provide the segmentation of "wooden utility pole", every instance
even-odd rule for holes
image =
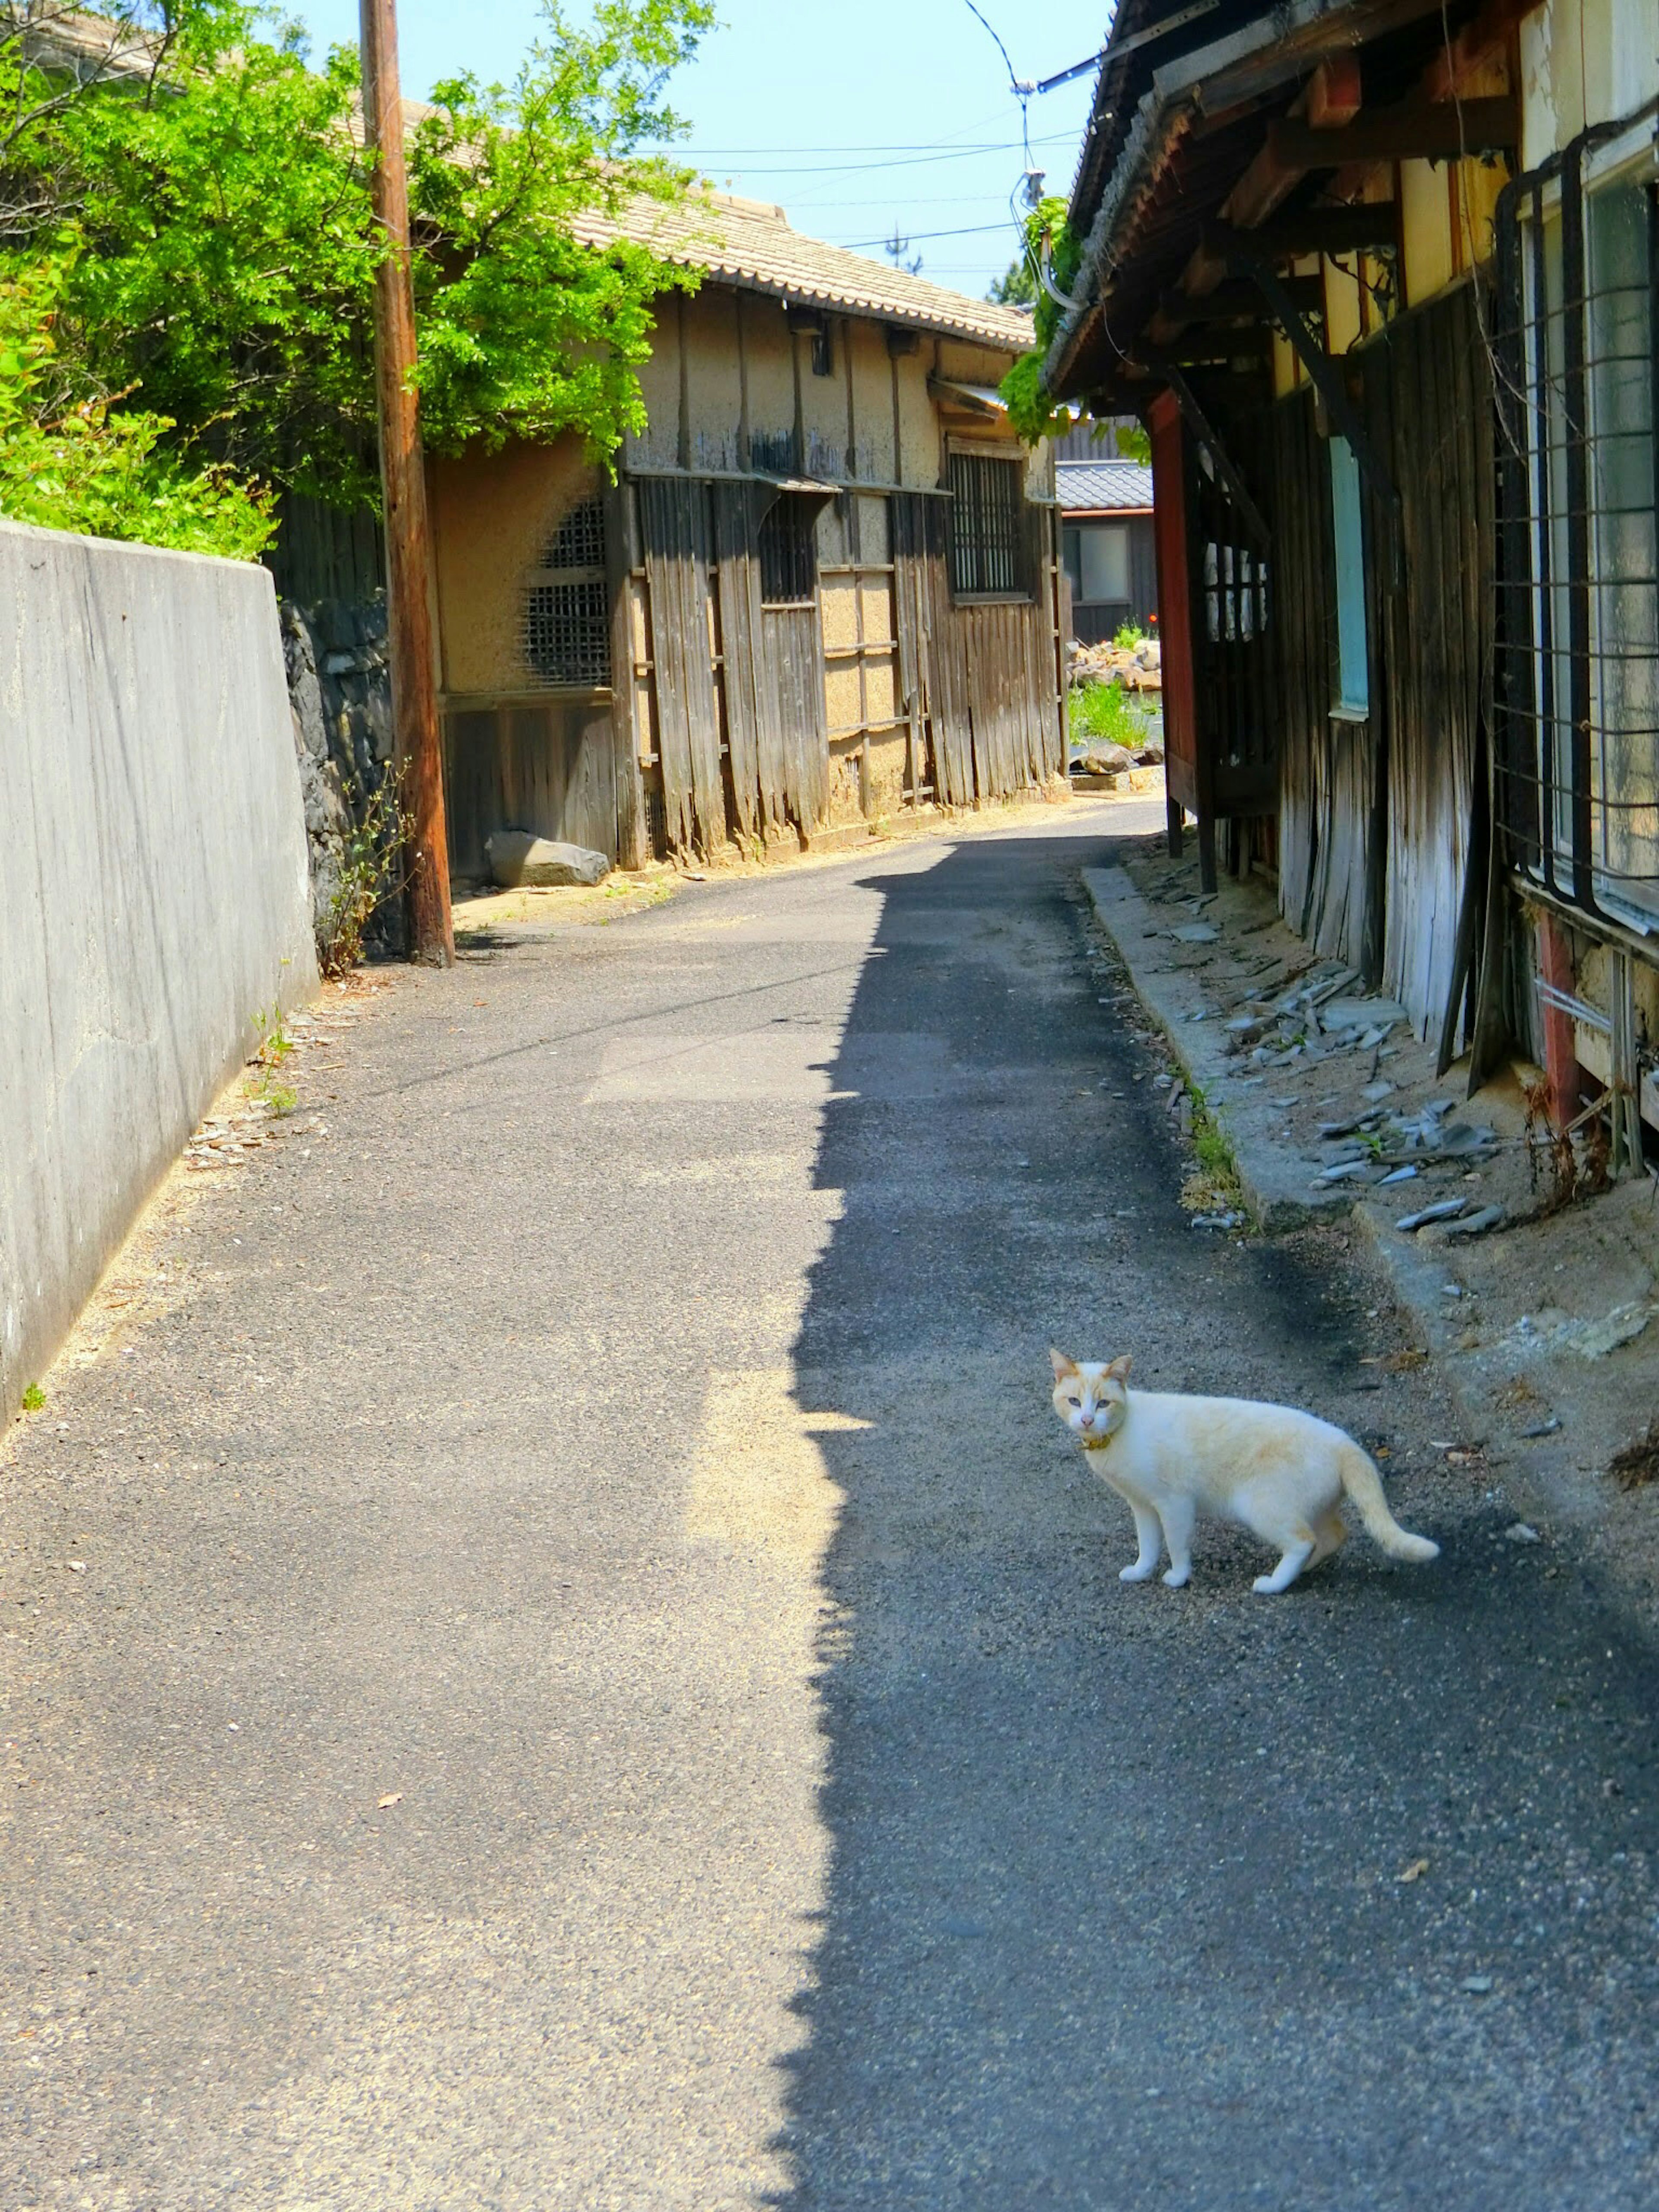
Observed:
[[[406,172],[398,75],[395,0],[359,0],[365,143],[370,157],[374,212],[392,249],[376,273],[375,348],[380,453],[383,494],[392,714],[400,805],[410,815],[404,921],[410,957],[429,964],[448,966],[454,957],[441,761],[438,739],[430,588],[430,538],[414,374],[416,356]]]

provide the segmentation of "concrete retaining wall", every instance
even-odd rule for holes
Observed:
[[[304,815],[273,584],[262,568],[0,524],[0,1424],[43,1370],[139,1209],[252,1040],[254,1013],[307,999],[316,988]]]

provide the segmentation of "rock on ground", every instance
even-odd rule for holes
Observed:
[[[510,830],[494,833],[486,842],[486,857],[495,882],[503,888],[597,885],[610,873],[611,863],[605,854],[571,842],[547,840],[525,831]]]

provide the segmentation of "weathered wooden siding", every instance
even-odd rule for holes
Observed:
[[[1492,384],[1471,283],[1401,321],[1367,365],[1366,395],[1373,433],[1389,453],[1401,503],[1404,590],[1389,591],[1385,561],[1378,561],[1388,729],[1389,810],[1382,981],[1385,990],[1406,1006],[1420,1036],[1438,1030],[1447,1006],[1468,863],[1481,723],[1491,675],[1494,520]]]
[[[709,574],[713,549],[708,486],[697,479],[647,478],[638,485],[644,562],[648,580],[651,655],[654,674],[657,732],[668,842],[678,849],[709,851],[727,835],[721,764],[722,741],[714,683]]]
[[[1062,769],[1055,667],[1056,586],[1049,511],[1034,505],[1029,511],[1033,538],[1029,556],[1039,585],[1031,600],[955,605],[951,595],[947,554],[949,507],[939,498],[905,494],[893,501],[893,540],[902,690],[925,728],[932,784],[939,803],[963,805],[1028,788]]]
[[[556,840],[568,840],[616,856],[618,834],[616,758],[611,702],[603,697],[506,702],[448,713],[444,716],[445,793],[452,868],[459,877],[486,875],[485,842],[493,832],[511,826]]]
[[[1328,459],[1307,389],[1277,404],[1267,424],[1274,515],[1273,611],[1280,734],[1279,879],[1282,911],[1320,951],[1345,960],[1404,1004],[1419,1036],[1439,1031],[1451,986],[1491,666],[1493,467],[1491,383],[1470,283],[1397,320],[1356,354],[1364,429],[1401,495],[1397,574],[1389,517],[1366,495],[1370,718],[1363,723],[1334,720],[1334,572]]]

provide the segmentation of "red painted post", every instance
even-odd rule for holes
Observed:
[[[1552,1115],[1558,1128],[1565,1128],[1577,1115],[1581,1079],[1576,1049],[1576,1034],[1572,1017],[1563,1008],[1545,1001],[1541,1007],[1547,1074]],[[1571,946],[1565,927],[1550,911],[1540,908],[1534,913],[1540,975],[1547,985],[1570,995],[1576,995],[1577,977]]]

